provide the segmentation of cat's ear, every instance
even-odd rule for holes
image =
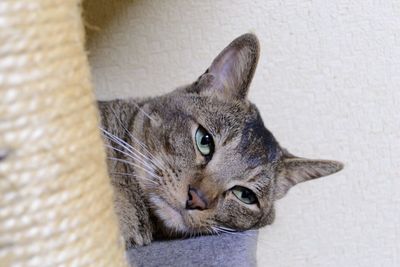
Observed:
[[[291,154],[286,151],[284,151],[281,164],[276,178],[275,191],[275,199],[279,199],[283,197],[287,192],[290,188],[299,183],[329,175],[337,172],[344,168],[341,162],[329,160],[313,160],[302,158],[297,157]]]
[[[200,82],[206,81],[208,84],[205,89],[207,93],[216,94],[223,97],[225,99],[236,99],[240,100],[245,98],[256,68],[259,56],[259,42],[257,38],[254,34],[249,33],[241,36],[232,41],[214,60],[211,65],[203,75],[199,79]]]

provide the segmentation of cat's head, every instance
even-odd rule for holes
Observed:
[[[259,42],[254,34],[245,34],[236,39],[223,50],[214,60],[206,72],[190,85],[180,88],[169,94],[151,100],[142,108],[147,115],[142,117],[142,140],[155,158],[152,164],[155,175],[150,176],[142,172],[156,183],[144,183],[144,187],[154,213],[168,231],[180,233],[207,233],[225,229],[243,230],[260,227],[272,223],[274,216],[274,201],[284,196],[291,187],[299,183],[334,173],[342,169],[341,162],[326,160],[311,160],[294,156],[281,147],[269,130],[266,129],[256,107],[247,98],[249,87],[256,68],[259,55]]]

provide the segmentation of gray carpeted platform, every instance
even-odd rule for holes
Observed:
[[[227,234],[221,234],[217,236],[206,236],[182,240],[155,242],[148,246],[131,249],[127,254],[130,263],[138,267],[183,266],[202,266],[206,267],[210,266],[227,267],[235,266],[248,267],[252,267],[256,266],[256,252],[258,231],[248,231],[246,232]]]

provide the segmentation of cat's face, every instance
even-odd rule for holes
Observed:
[[[154,213],[167,229],[172,233],[209,233],[217,231],[253,229],[272,223],[274,216],[273,202],[284,195],[290,187],[301,182],[333,173],[343,168],[340,163],[333,161],[309,160],[295,157],[282,149],[271,133],[265,128],[257,108],[245,98],[257,64],[259,49],[258,41],[254,35],[246,34],[236,39],[220,53],[206,72],[193,84],[176,90],[169,94],[154,99],[143,107],[148,116],[143,116],[142,125],[144,130],[141,138],[157,161],[152,164],[155,176],[143,174],[156,183],[142,183]]]

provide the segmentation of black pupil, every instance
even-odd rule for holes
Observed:
[[[242,193],[242,198],[248,199],[251,203],[252,202],[254,201],[254,197],[252,192],[249,190],[243,190]]]
[[[209,134],[205,134],[202,138],[200,143],[202,144],[200,145],[207,145],[211,144],[211,136]]]

